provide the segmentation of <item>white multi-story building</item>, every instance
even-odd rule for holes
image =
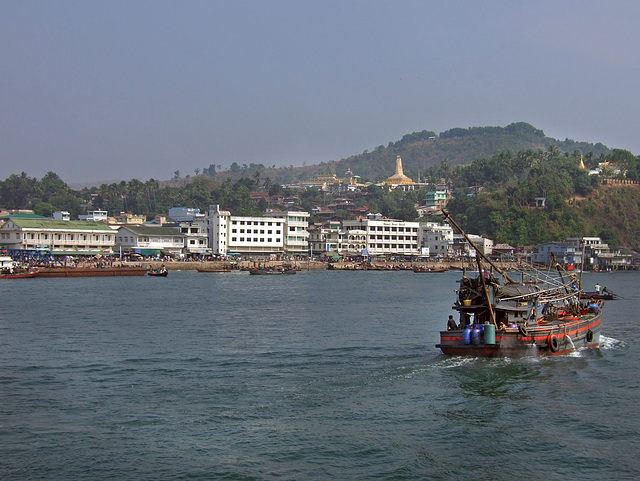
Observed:
[[[135,225],[121,226],[117,231],[116,249],[121,250],[123,254],[137,253],[144,256],[177,255],[181,255],[184,247],[184,236],[177,228],[169,227],[162,227]]]
[[[422,255],[427,256],[439,256],[446,257],[452,253],[453,239],[453,228],[449,225],[442,225],[430,222],[420,224],[420,244]]]
[[[78,221],[60,221],[43,218],[27,218],[11,217],[0,228],[0,244],[6,248],[17,249],[35,249],[48,250],[56,255],[86,255],[113,252],[116,234],[107,224]]]
[[[178,226],[179,230],[184,236],[184,254],[205,254],[212,253],[208,246],[209,239],[206,227],[206,222],[202,220],[198,220],[191,222],[180,222]]]
[[[300,254],[309,252],[309,241],[308,222],[310,215],[308,212],[293,210],[270,212],[268,216],[279,219],[284,219],[285,223],[284,248],[284,252],[288,254]]]
[[[402,255],[415,256],[420,255],[419,240],[419,232],[420,224],[417,222],[413,222],[382,218],[380,214],[370,214],[365,218],[354,220],[347,220],[343,221],[343,227],[346,232],[359,231],[358,236],[363,234],[363,254],[371,256],[378,255]]]
[[[281,254],[285,252],[285,230],[286,222],[285,218],[232,216],[229,211],[220,210],[218,205],[211,205],[209,209],[208,224],[209,244],[214,254],[225,255],[232,253],[251,254]]]

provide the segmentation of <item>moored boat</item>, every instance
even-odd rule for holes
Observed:
[[[0,279],[11,279],[26,278],[30,278],[37,277],[40,271],[36,270],[35,271],[13,272],[14,273],[8,272],[4,272],[0,273]]]
[[[93,267],[89,268],[77,267],[50,267],[46,268],[40,268],[37,277],[100,277],[123,276],[142,276],[146,274],[147,269],[142,267]]]
[[[423,266],[419,266],[421,267],[415,267],[413,270],[414,273],[440,273],[445,272],[449,269],[445,268],[431,268]]]
[[[478,272],[472,278],[463,273],[453,308],[459,315],[459,324],[453,318],[447,330],[440,332],[440,343],[436,345],[446,355],[466,355],[486,357],[519,357],[563,354],[583,347],[598,347],[600,337],[603,301],[585,303],[580,300],[580,289],[576,286],[574,276],[566,278],[560,270],[543,285],[518,283],[502,272],[478,251]],[[450,223],[466,237],[464,233],[446,212],[445,215]],[[484,268],[480,258],[491,266],[490,270]]]
[[[293,268],[249,268],[249,274],[254,275],[277,275],[290,274],[294,274],[298,271]]]

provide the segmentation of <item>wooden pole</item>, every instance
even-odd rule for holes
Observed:
[[[442,212],[445,217],[453,227],[457,229],[465,238],[470,245],[475,248],[475,246],[467,235],[458,225],[452,218],[448,212],[443,209]],[[512,284],[517,282],[512,280],[508,275],[499,268],[488,258],[476,248],[476,252],[499,273],[507,280]]]

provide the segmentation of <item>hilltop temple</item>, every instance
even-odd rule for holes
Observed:
[[[400,155],[397,155],[396,162],[395,174],[390,177],[383,183],[393,189],[399,186],[405,190],[413,190],[416,184],[414,183],[412,179],[407,176],[403,173],[402,160]]]

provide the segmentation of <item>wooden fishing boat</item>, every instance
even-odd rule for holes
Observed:
[[[567,276],[560,270],[543,285],[531,285],[515,282],[478,251],[478,272],[470,278],[463,272],[453,309],[458,313],[459,321],[455,328],[440,332],[440,343],[436,345],[446,355],[466,355],[486,357],[519,357],[563,354],[581,348],[599,346],[603,302],[585,303],[580,300],[580,290],[575,284],[575,278]],[[466,236],[449,215],[443,211],[452,226]],[[482,261],[491,266],[490,270],[485,267]]]
[[[415,267],[413,270],[414,273],[440,273],[445,272],[449,269],[445,268],[432,268],[421,266],[423,267]]]
[[[298,271],[296,269],[288,268],[249,268],[249,275],[279,275],[290,274],[294,274]]]
[[[0,279],[11,279],[28,278],[32,278],[38,276],[39,272],[38,270],[34,270],[36,271],[14,272],[12,273],[8,272],[4,272],[0,273]]]
[[[166,270],[158,269],[156,270],[151,270],[146,273],[150,276],[161,277],[167,277],[168,275],[168,271]]]
[[[104,267],[100,268],[96,267],[50,267],[46,268],[40,268],[38,277],[100,277],[123,276],[142,276],[147,273],[147,269],[143,267]]]
[[[582,291],[580,294],[580,298],[583,299],[608,300],[616,300],[621,298],[620,296],[608,290],[597,292],[599,291]]]
[[[231,268],[197,268],[198,273],[199,272],[206,273],[222,273],[231,272]]]

